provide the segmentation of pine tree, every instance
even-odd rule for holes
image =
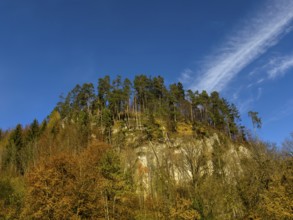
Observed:
[[[149,97],[150,87],[151,86],[150,79],[145,75],[139,75],[135,77],[134,82],[134,87],[136,94],[135,94],[137,99],[138,109],[142,112],[144,112],[146,108],[148,103],[147,102]]]
[[[98,101],[101,109],[107,106],[109,100],[108,100],[111,87],[110,78],[111,77],[107,75],[103,78],[100,78],[98,81]]]
[[[24,168],[23,153],[22,151],[24,147],[24,143],[22,127],[19,123],[11,134],[10,139],[9,137],[9,142],[6,148],[7,148],[7,152],[6,159],[5,161],[6,165],[15,166],[17,172],[21,175],[25,174],[24,173]]]
[[[250,111],[249,110],[248,115],[250,118],[251,118],[254,130],[255,136],[256,134],[256,128],[260,129],[262,125],[262,123],[261,119],[258,115],[258,112]]]
[[[39,124],[37,119],[34,119],[29,128],[28,135],[27,137],[28,141],[32,141],[36,139],[39,135],[40,133],[40,129]]]
[[[95,98],[95,94],[94,87],[92,83],[86,83],[84,84],[83,84],[76,98],[76,102],[79,107],[80,110],[84,110],[90,113],[90,108]]]

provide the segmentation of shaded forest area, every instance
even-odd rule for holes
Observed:
[[[255,137],[241,125],[239,113],[235,105],[222,98],[217,91],[211,93],[185,90],[180,82],[166,86],[163,78],[159,76],[151,78],[144,75],[136,75],[133,81],[116,76],[112,81],[108,75],[99,79],[97,85],[90,83],[75,86],[66,96],[62,97],[50,115],[41,124],[36,120],[24,127],[19,124],[13,130],[0,131],[0,158],[1,162],[0,185],[0,219],[151,219],[168,219],[181,220],[204,219],[293,219],[293,161],[292,157],[293,137],[284,142],[283,151],[277,150],[271,143],[264,143]],[[138,148],[143,145],[147,146],[157,158],[157,164],[153,167],[142,166],[137,161]],[[226,153],[230,148],[239,151],[240,147],[247,150],[249,156],[241,158],[237,161],[238,170],[226,170],[225,165],[230,165],[230,160]],[[182,159],[171,154],[163,160],[159,160],[158,149],[159,144],[166,144],[173,152],[182,148],[187,152]],[[177,182],[172,175],[172,162],[192,178]],[[205,143],[212,141],[215,133],[220,140],[214,146],[211,155],[205,150],[200,155],[198,149],[205,149]],[[260,127],[260,121],[255,112],[250,112],[256,127]],[[204,171],[203,167],[207,166],[209,159],[213,164],[213,171]],[[141,180],[144,174],[152,178],[144,185]],[[174,144],[179,138],[181,142],[179,148]]]

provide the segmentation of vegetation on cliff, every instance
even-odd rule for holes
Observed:
[[[40,124],[36,119],[28,126],[17,125],[14,129],[6,131],[0,130],[0,158],[1,162],[0,185],[0,219],[172,219],[176,220],[207,219],[292,219],[293,215],[293,181],[292,138],[285,141],[283,152],[278,151],[274,146],[256,139],[241,125],[237,108],[215,92],[211,93],[185,90],[180,82],[166,86],[163,78],[159,76],[151,78],[144,75],[136,75],[133,81],[118,76],[111,81],[109,75],[99,79],[96,87],[91,83],[78,85],[60,100],[50,115]],[[256,112],[250,112],[255,128],[260,127],[261,121]]]

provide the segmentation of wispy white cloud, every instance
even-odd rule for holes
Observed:
[[[250,90],[251,94],[245,99],[239,98],[240,94],[241,91],[242,93],[242,89],[238,90],[237,92],[233,94],[232,99],[233,102],[235,102],[238,108],[240,113],[242,114],[247,113],[249,109],[251,109],[254,103],[258,101],[262,97],[263,93],[263,89],[262,87],[258,87],[257,90],[251,91]]]
[[[251,107],[253,103],[256,100],[252,97],[251,97],[247,99],[238,103],[237,102],[237,106],[239,110],[240,114],[242,114],[247,113],[250,108],[251,110]]]
[[[188,68],[186,69],[180,74],[179,81],[183,83],[189,83],[191,81],[192,77],[192,75],[195,73],[190,69]]]
[[[259,84],[263,82],[264,80],[264,78],[260,78],[257,82],[257,84]]]
[[[249,75],[252,81],[251,83],[247,85],[247,88],[250,88],[254,86],[258,86],[258,84],[262,83],[268,80],[274,80],[278,78],[283,76],[288,73],[290,69],[293,69],[293,54],[289,55],[283,56],[278,55],[274,55],[274,56],[267,59],[265,64],[264,64],[253,69]],[[256,79],[258,78],[256,77],[262,77],[260,78]]]
[[[247,89],[259,84],[260,84],[266,80],[263,78],[258,79],[256,82],[253,82],[247,85],[246,87]]]
[[[257,91],[256,101],[257,99],[258,101],[261,97],[263,93],[263,90],[260,86]]]
[[[269,80],[270,79],[274,79],[280,76],[283,76],[289,69],[293,68],[293,54],[292,56],[288,56],[284,57],[276,58],[273,60],[271,60],[268,71],[267,71]]]
[[[289,26],[293,19],[293,0],[274,0],[272,1],[267,1],[266,7],[253,18],[248,20],[244,26],[240,28],[241,30],[232,35],[222,47],[215,52],[215,54],[219,54],[207,60],[201,70],[202,73],[198,77],[195,84],[191,85],[191,88],[195,90],[204,90],[211,91],[215,90],[222,91],[237,74],[271,47],[279,42],[282,37],[293,29]]]

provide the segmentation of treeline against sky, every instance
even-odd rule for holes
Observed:
[[[218,92],[211,93],[185,90],[180,82],[166,86],[163,78],[159,76],[151,78],[144,75],[136,75],[133,81],[119,77],[112,79],[108,76],[99,79],[96,85],[89,83],[77,85],[66,95],[62,97],[49,116],[40,123],[36,119],[28,126],[17,125],[13,130],[0,131],[0,219],[139,219],[167,219],[178,220],[211,219],[290,219],[292,215],[292,184],[293,180],[292,169],[292,139],[286,142],[286,153],[280,153],[271,145],[254,138],[239,124],[240,119],[237,107],[220,96]],[[146,145],[154,156],[156,163],[145,166],[137,159],[147,152],[138,152],[138,148]],[[186,175],[186,180],[179,183],[174,180],[174,167]],[[233,152],[244,156],[234,160]],[[206,146],[213,141],[212,150]],[[180,139],[180,147],[173,143]],[[169,146],[162,150],[161,145]],[[210,172],[209,164],[214,166]],[[148,183],[143,181],[148,176]],[[178,150],[184,153],[178,155]]]
[[[97,85],[90,83],[75,86],[58,104],[55,110],[59,112],[61,119],[68,121],[82,121],[86,124],[90,121],[102,126],[106,126],[106,132],[110,133],[110,128],[114,121],[124,121],[126,126],[138,128],[142,126],[142,122],[141,115],[147,115],[151,118],[156,118],[162,121],[169,132],[175,132],[177,128],[177,122],[182,121],[192,124],[195,130],[202,125],[210,126],[224,132],[234,139],[244,139],[244,127],[239,125],[240,118],[239,113],[235,105],[220,97],[219,93],[215,91],[209,95],[206,91],[198,92],[199,91],[184,90],[183,86],[181,82],[176,83],[166,86],[163,78],[159,76],[151,78],[144,75],[136,75],[132,83],[129,79],[122,79],[119,75],[111,81],[109,75],[99,79]]]

